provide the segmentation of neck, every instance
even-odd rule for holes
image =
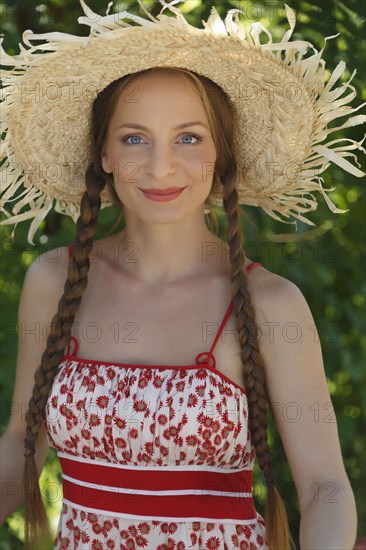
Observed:
[[[214,263],[226,263],[229,257],[227,245],[208,230],[205,224],[204,217],[196,215],[171,223],[146,223],[135,218],[132,219],[126,214],[126,225],[123,231],[112,238],[108,246],[108,259],[137,281],[148,284],[161,284],[183,280],[193,276],[204,276]]]

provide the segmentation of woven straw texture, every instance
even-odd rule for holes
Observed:
[[[91,105],[97,94],[113,81],[125,75],[157,66],[186,68],[209,78],[223,88],[233,102],[235,113],[234,135],[238,170],[236,181],[240,203],[260,207],[271,216],[282,221],[299,219],[310,225],[314,225],[305,214],[317,208],[317,200],[313,192],[320,192],[333,212],[340,213],[327,195],[333,189],[323,189],[321,175],[332,161],[355,176],[363,176],[352,149],[364,151],[361,143],[350,139],[325,142],[334,131],[366,122],[366,115],[353,115],[362,105],[356,108],[349,105],[356,95],[349,81],[340,85],[339,80],[345,69],[344,61],[339,63],[325,85],[323,56],[309,42],[289,41],[295,25],[295,13],[286,6],[289,29],[279,43],[273,43],[270,32],[259,23],[242,26],[239,10],[230,10],[223,22],[215,8],[201,30],[189,25],[178,8],[161,0],[163,7],[160,15],[154,18],[146,12],[146,19],[126,12],[101,17],[95,14],[80,0],[85,16],[79,18],[79,23],[91,26],[88,38],[60,33],[33,34],[29,30],[22,36],[27,49],[22,46],[20,55],[10,56],[2,50],[2,64],[13,68],[1,71],[3,86],[2,123],[6,134],[1,153],[5,158],[1,176],[2,210],[8,218],[1,223],[14,224],[25,219],[33,219],[28,236],[31,242],[38,225],[52,208],[77,220],[81,198],[85,190],[84,173],[91,160],[89,139]],[[106,188],[102,194],[102,208],[111,204]],[[222,205],[222,189],[211,196],[216,204]],[[12,201],[22,183],[26,189],[20,198]],[[341,126],[332,122],[339,117],[346,117]],[[12,208],[11,215],[4,206],[8,201]],[[260,44],[261,32],[265,35],[265,44]]]

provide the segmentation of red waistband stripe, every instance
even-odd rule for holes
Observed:
[[[64,500],[81,509],[108,515],[115,514],[119,516],[158,519],[186,520],[229,521],[248,522],[257,518],[252,496],[252,470],[234,470],[222,469],[223,473],[219,471],[206,471],[202,469],[182,470],[178,466],[176,472],[170,466],[169,470],[149,468],[133,469],[123,465],[106,465],[98,461],[84,463],[70,456],[66,458],[65,453],[58,453],[62,470]]]

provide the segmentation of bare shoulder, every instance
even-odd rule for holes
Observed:
[[[289,280],[268,270],[261,266],[256,266],[248,276],[248,286],[256,313],[256,317],[262,321],[271,322],[280,321],[285,322],[295,318],[304,322],[308,322],[309,316],[312,318],[309,306],[303,294],[300,289],[296,284]]]
[[[69,246],[60,246],[58,247],[44,252],[37,257],[31,264],[28,269],[27,274],[30,273],[34,276],[41,275],[47,276],[48,275],[56,275],[61,272],[67,275],[67,268],[69,261]]]
[[[23,285],[23,290],[22,294],[30,297],[33,294],[43,293],[44,301],[43,307],[46,309],[47,305],[46,301],[55,305],[63,293],[64,287],[68,272],[68,265],[69,261],[68,254],[68,247],[63,246],[45,252],[36,258],[29,267],[26,273]]]

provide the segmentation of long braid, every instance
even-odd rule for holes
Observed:
[[[47,346],[42,355],[41,362],[35,373],[35,383],[26,416],[25,463],[23,480],[25,491],[25,539],[27,547],[34,548],[35,542],[46,539],[50,537],[48,522],[40,492],[38,481],[38,474],[34,458],[35,446],[40,428],[42,424],[48,396],[52,386],[57,367],[63,358],[65,349],[68,344],[75,315],[80,306],[82,296],[88,284],[89,259],[97,226],[98,215],[101,207],[101,193],[106,183],[104,176],[90,164],[86,172],[86,191],[81,199],[80,215],[77,221],[77,234],[73,252],[73,257],[69,262],[67,279],[64,288],[64,293],[58,304],[58,310],[52,319],[50,333],[47,339]]]
[[[227,239],[230,249],[232,291],[234,306],[233,310],[237,320],[237,327],[241,351],[241,358],[244,369],[244,376],[245,386],[248,398],[249,416],[249,430],[259,464],[264,473],[267,489],[266,511],[265,516],[267,544],[271,550],[289,550],[293,544],[289,530],[285,508],[281,498],[275,487],[267,432],[268,424],[267,416],[268,404],[268,399],[265,386],[265,374],[263,360],[259,349],[255,319],[255,314],[248,288],[246,272],[243,268],[245,258],[239,220],[238,193],[232,175],[223,179],[223,202],[228,222]]]

